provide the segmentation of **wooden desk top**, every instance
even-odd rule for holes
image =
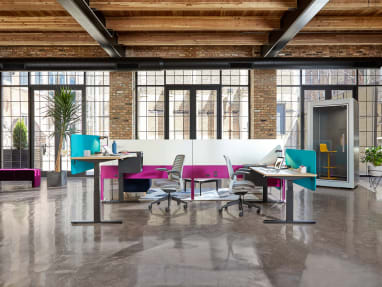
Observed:
[[[295,179],[302,178],[307,178],[316,177],[316,174],[308,173],[302,173],[296,170],[292,169],[279,169],[281,170],[263,167],[250,167],[250,169],[264,176],[265,177],[288,178],[297,178]]]
[[[112,155],[106,155],[108,156],[100,155],[95,155],[78,157],[74,157],[70,158],[73,160],[88,161],[94,161],[98,160],[99,161],[118,160],[135,157],[137,156],[136,153],[132,153],[130,154]]]

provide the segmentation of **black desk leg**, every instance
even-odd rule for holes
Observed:
[[[119,176],[118,181],[119,188],[118,193],[119,191],[119,196],[118,200],[121,202],[124,201],[124,174],[119,172]]]
[[[100,189],[100,163],[95,161],[94,166],[94,197],[93,202],[94,220],[92,221],[90,220],[86,221],[72,221],[73,226],[74,225],[85,224],[99,224],[97,223],[106,224],[120,224],[123,222],[120,220],[113,220],[103,221],[101,220]]]
[[[264,223],[275,224],[281,223],[294,224],[313,224],[317,223],[315,221],[307,220],[301,221],[303,220],[294,220],[294,216],[293,212],[294,210],[293,205],[294,201],[293,182],[293,180],[287,180],[286,203],[286,219],[284,220],[264,220]]]

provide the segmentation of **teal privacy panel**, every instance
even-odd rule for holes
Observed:
[[[290,149],[286,149],[285,153],[285,157],[286,165],[290,166],[293,168],[298,168],[302,165],[307,167],[307,172],[311,173],[316,174],[316,152],[311,150],[302,150]],[[316,190],[316,178],[306,178],[304,179],[295,180],[294,183],[309,189],[312,190]]]
[[[99,136],[92,135],[88,135],[72,134],[71,137],[71,157],[79,157],[83,156],[85,150],[90,150],[92,155],[96,152],[100,152],[100,140]],[[71,173],[76,174],[81,173],[94,168],[94,164],[89,162],[71,160]]]

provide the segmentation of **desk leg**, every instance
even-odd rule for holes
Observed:
[[[195,185],[194,178],[191,178],[191,200],[194,200],[194,193]]]
[[[125,201],[124,200],[124,174],[119,172],[118,181],[118,188],[119,186],[118,193],[119,194],[118,199],[121,202]]]
[[[265,178],[263,186],[263,202],[266,202],[264,203],[268,202],[268,182],[267,178]]]
[[[286,203],[286,219],[284,220],[264,220],[264,223],[271,223],[276,224],[280,223],[295,224],[314,224],[317,222],[309,220],[305,221],[299,220],[294,221],[294,215],[293,213],[294,209],[293,207],[294,201],[293,180],[287,180]]]
[[[95,224],[99,223],[110,224],[121,224],[122,222],[121,220],[107,221],[103,221],[101,220],[100,189],[100,164],[101,163],[98,162],[94,163],[94,197],[93,202],[94,220],[92,221],[72,221],[73,226],[74,225],[83,224]]]

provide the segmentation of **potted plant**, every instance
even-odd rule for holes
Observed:
[[[67,175],[66,172],[61,170],[61,153],[64,141],[73,133],[75,132],[75,125],[80,119],[80,114],[81,106],[75,100],[75,95],[69,88],[62,88],[56,92],[53,98],[47,97],[47,105],[45,117],[51,118],[55,124],[55,129],[51,136],[55,136],[58,141],[58,148],[56,156],[54,172],[47,172],[47,183],[48,187],[57,186],[62,186],[66,184]]]
[[[27,128],[24,122],[24,120],[20,119],[19,119],[14,127],[12,136],[13,138],[13,145],[15,149],[16,150],[12,150],[12,168],[23,168],[28,166],[28,147]]]
[[[364,157],[362,158],[362,162],[364,163],[368,163],[368,175],[373,176],[382,176],[382,147],[380,146],[375,146],[377,147],[366,148],[364,153]]]

